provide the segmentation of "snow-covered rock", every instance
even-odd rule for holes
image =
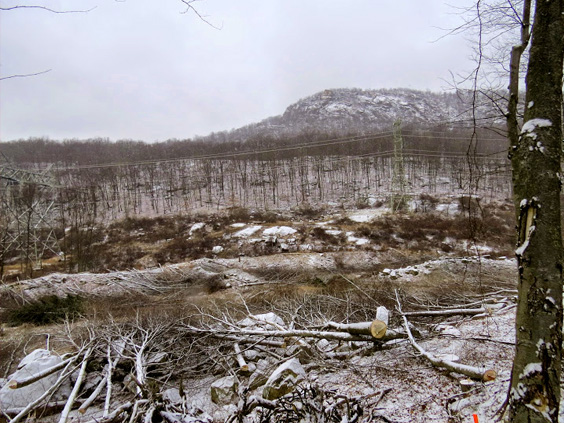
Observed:
[[[31,384],[17,389],[11,389],[9,386],[11,381],[16,381],[24,379],[37,374],[62,362],[61,357],[44,349],[37,349],[22,359],[17,368],[17,371],[8,378],[8,383],[0,389],[0,409],[19,408],[24,407],[38,398],[46,392],[56,381],[62,371],[58,371]],[[67,398],[70,393],[71,389],[70,381],[66,380],[52,397],[51,401],[63,400]]]
[[[210,389],[211,399],[214,403],[222,405],[223,404],[229,404],[233,402],[236,398],[237,391],[238,387],[238,383],[234,376],[227,376],[217,380],[213,382]]]
[[[263,397],[269,400],[273,400],[285,395],[293,390],[295,386],[305,379],[306,375],[305,371],[298,359],[292,358],[279,366],[270,376],[264,386],[263,391]]]
[[[238,322],[239,326],[250,328],[259,328],[266,329],[275,330],[281,327],[285,328],[285,323],[279,316],[272,312],[263,314],[255,315],[248,317]]]
[[[198,223],[193,224],[189,231],[189,234],[192,235],[196,232],[201,230],[205,227],[205,223],[202,222],[198,222]]]

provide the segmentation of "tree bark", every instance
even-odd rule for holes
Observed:
[[[517,256],[519,269],[519,295],[516,322],[516,351],[508,400],[508,422],[557,422],[560,400],[560,387],[562,340],[562,248],[560,202],[560,185],[562,134],[562,76],[564,45],[564,0],[536,1],[530,53],[526,82],[526,107],[524,123],[516,143],[512,143],[510,153],[513,171],[514,200],[517,212],[518,240]]]

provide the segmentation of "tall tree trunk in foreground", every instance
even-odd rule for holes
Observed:
[[[562,79],[564,44],[564,0],[543,0],[536,3],[529,61],[526,79],[526,107],[523,126],[518,136],[511,139],[510,155],[513,169],[514,200],[517,212],[518,240],[517,256],[519,269],[519,298],[516,322],[516,339],[517,343],[508,402],[508,422],[557,422],[559,409],[562,342],[562,247],[560,201],[560,185],[562,134]]]

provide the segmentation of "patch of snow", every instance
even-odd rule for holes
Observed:
[[[234,234],[235,237],[245,238],[250,236],[258,231],[263,227],[260,225],[253,225],[239,231]]]
[[[236,228],[241,228],[246,226],[246,224],[244,223],[234,223],[230,225],[231,227]]]
[[[443,324],[439,324],[434,328],[442,334],[456,337],[460,337],[461,333],[459,329],[455,328],[454,326]]]
[[[349,219],[357,223],[366,223],[371,222],[374,218],[379,216],[381,215],[386,211],[383,209],[377,209],[373,210],[364,210],[360,212],[353,213],[348,216]]]
[[[191,236],[194,232],[200,230],[205,227],[205,223],[201,222],[199,222],[194,224],[193,224],[189,232]]]
[[[291,235],[297,232],[297,230],[287,226],[276,226],[264,230],[262,235],[272,236],[276,235],[277,236],[286,236]]]
[[[550,120],[546,119],[539,118],[535,118],[525,122],[525,123],[522,128],[522,133],[529,132],[531,132],[535,130],[535,128],[540,127],[540,128],[545,127],[550,127],[552,126],[552,122]]]
[[[542,363],[538,362],[539,363],[530,363],[526,365],[519,377],[519,379],[525,378],[535,373],[542,373]]]
[[[529,239],[527,239],[515,250],[515,254],[518,256],[522,256],[529,244]]]
[[[337,236],[343,233],[343,231],[339,230],[332,230],[330,229],[325,231],[326,233],[333,236]]]
[[[536,141],[537,136],[535,132],[536,128],[540,128],[551,127],[552,123],[550,120],[538,118],[536,118],[528,121],[524,124],[521,131],[521,135],[529,137]]]

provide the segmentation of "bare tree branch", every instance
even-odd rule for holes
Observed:
[[[191,11],[197,15],[199,19],[210,26],[215,29],[220,30],[222,29],[223,25],[219,26],[217,26],[211,23],[207,18],[207,16],[201,14],[193,5],[193,3],[197,2],[199,0],[180,0],[182,3],[186,5],[186,9],[182,12],[180,13],[185,14]]]
[[[89,9],[79,10],[65,10],[61,11],[52,9],[44,6],[34,5],[15,5],[17,6],[5,7],[0,7],[0,11],[9,11],[19,9],[38,9],[47,11],[53,13],[57,14],[80,13],[87,13],[97,8],[97,5]]]
[[[9,79],[18,78],[23,78],[36,76],[44,74],[49,72],[53,69],[49,69],[47,70],[35,73],[27,74],[17,74],[4,77],[0,77],[0,81]]]

